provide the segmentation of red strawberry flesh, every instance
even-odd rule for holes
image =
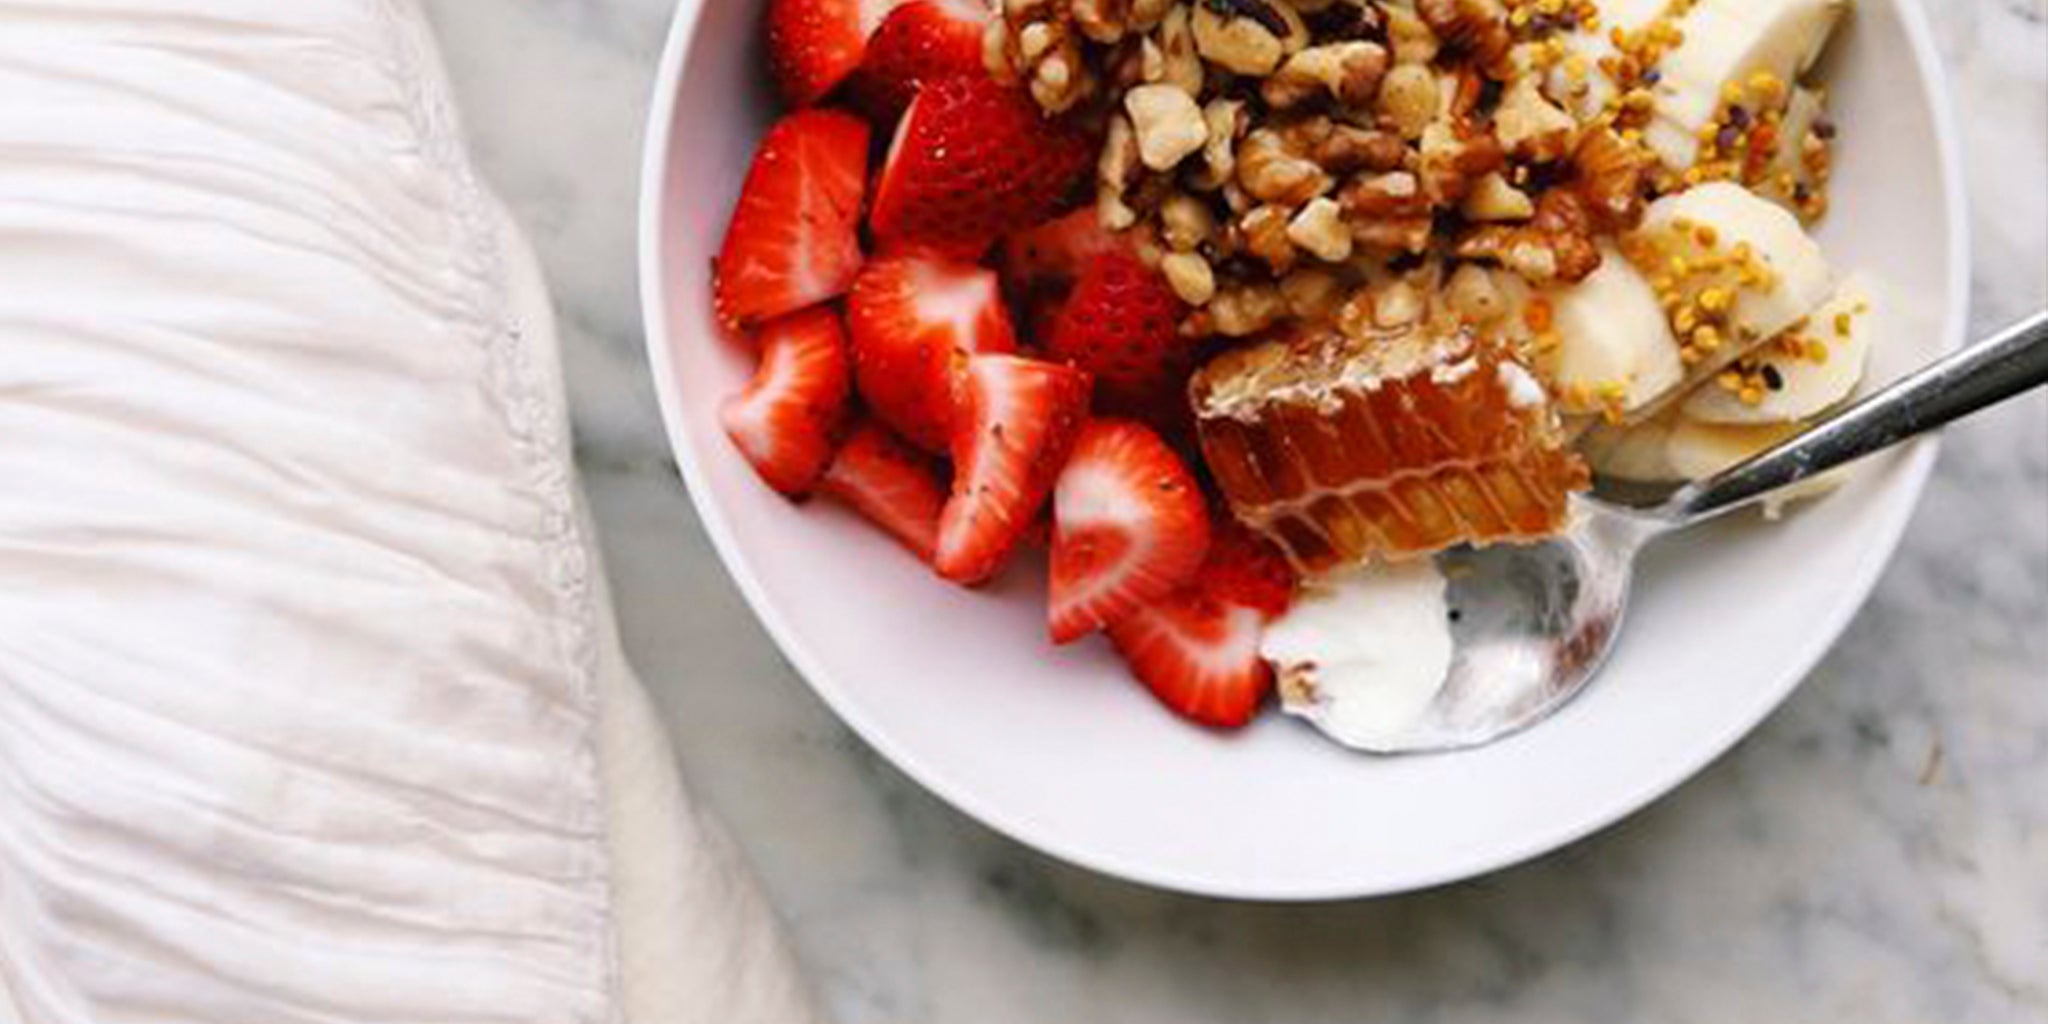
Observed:
[[[953,437],[955,472],[950,496],[941,516],[935,568],[944,578],[970,586],[997,573],[1045,501],[1086,419],[1090,382],[1085,372],[1015,355],[979,355],[970,360],[960,382],[960,404]]]
[[[939,516],[946,495],[929,457],[913,448],[872,420],[864,420],[853,429],[817,485],[820,492],[847,504],[881,527],[923,561],[930,563],[936,542]]]
[[[750,384],[721,407],[721,423],[731,439],[767,483],[784,494],[795,496],[808,492],[833,456],[833,445],[845,413],[850,371],[846,340],[837,316],[830,309],[814,308],[768,323],[760,332],[761,361]]]
[[[848,299],[848,317],[859,389],[876,416],[907,439],[931,452],[949,451],[957,380],[969,357],[981,353],[1013,352],[1017,343],[993,272],[972,265],[921,254],[903,254],[874,261],[857,277]]]
[[[1200,586],[1186,588],[1159,604],[1144,608],[1109,628],[1110,639],[1133,672],[1162,703],[1176,713],[1201,724],[1219,728],[1239,728],[1254,719],[1273,684],[1272,671],[1257,651],[1266,619],[1259,610],[1218,598]]]
[[[982,37],[988,10],[965,0],[914,0],[892,11],[868,42],[866,54],[852,82],[853,93],[862,110],[881,124],[900,116],[923,83],[964,75],[985,75]]]
[[[858,226],[865,181],[869,129],[861,119],[841,112],[813,109],[788,116],[771,128],[752,161],[714,268],[714,301],[721,319],[732,327],[743,329],[839,295],[850,285],[862,262]]]
[[[807,107],[822,98],[861,66],[869,40],[900,0],[770,0],[767,21],[770,66],[785,98],[793,107]]]
[[[976,259],[999,237],[1054,216],[1068,202],[1095,159],[1088,137],[1063,122],[1045,118],[1027,94],[979,74],[932,81],[920,88],[899,125],[877,183],[869,223],[879,242],[920,244]]]
[[[1062,310],[1047,346],[1050,356],[1073,363],[1096,376],[1098,405],[1104,413],[1178,421],[1186,403],[1183,391],[1192,365],[1192,347],[1177,331],[1183,307],[1161,274],[1127,251],[1113,250],[1091,256]]]
[[[1177,454],[1149,428],[1129,421],[1095,420],[1084,428],[1056,484],[1048,629],[1055,643],[1067,643],[1118,621],[1186,584],[1202,564],[1211,537],[1208,513],[1198,483]]]

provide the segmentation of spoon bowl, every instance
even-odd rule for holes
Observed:
[[[1637,554],[1656,537],[1753,504],[1827,470],[1884,449],[2048,382],[2048,311],[2014,325],[1991,339],[1954,354],[1837,413],[1781,444],[1710,478],[1678,488],[1652,505],[1624,504],[1615,490],[1574,497],[1567,531],[1541,544],[1453,550],[1437,557],[1447,582],[1454,654],[1443,684],[1424,712],[1399,732],[1377,740],[1369,749],[1382,753],[1445,751],[1484,745],[1538,722],[1578,695],[1595,678],[1619,637]]]

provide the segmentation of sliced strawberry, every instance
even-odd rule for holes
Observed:
[[[1266,618],[1258,609],[1224,600],[1198,585],[1185,588],[1162,602],[1133,613],[1108,629],[1109,638],[1133,672],[1170,710],[1197,722],[1218,728],[1235,728],[1250,722],[1273,686],[1273,675],[1258,650]]]
[[[861,65],[869,40],[893,8],[903,0],[770,0],[767,22],[770,66],[786,100],[794,107],[807,107],[827,94]]]
[[[1092,204],[1008,236],[1003,242],[1000,263],[1005,286],[1017,294],[1033,294],[1051,289],[1064,293],[1078,280],[1084,267],[1098,254],[1115,251],[1130,251],[1127,236],[1104,229],[1098,213]]]
[[[889,122],[902,113],[923,83],[961,75],[985,76],[982,38],[988,10],[967,0],[914,0],[892,11],[867,43],[866,55],[851,83],[856,103],[879,123]]]
[[[1225,600],[1255,608],[1270,618],[1284,614],[1291,605],[1297,585],[1297,576],[1282,554],[1269,543],[1233,518],[1227,511],[1219,511],[1215,517],[1208,559],[1201,571],[1202,583],[1211,593]]]
[[[1192,347],[1177,331],[1183,307],[1161,274],[1126,251],[1112,251],[1096,254],[1088,262],[1061,313],[1046,348],[1050,356],[1073,363],[1096,376],[1098,405],[1107,413],[1157,419],[1162,410],[1185,406],[1184,390],[1192,364]]]
[[[1121,619],[1188,583],[1202,564],[1210,539],[1209,517],[1199,485],[1179,456],[1149,428],[1127,420],[1094,420],[1083,429],[1055,486],[1048,627],[1054,643],[1068,643]]]
[[[968,358],[976,354],[1013,352],[1017,343],[993,272],[971,265],[915,252],[875,260],[857,277],[847,301],[858,386],[873,412],[885,423],[927,451],[948,452],[955,404],[955,383]]]
[[[1029,95],[979,74],[931,81],[919,89],[899,125],[877,183],[869,224],[880,241],[926,244],[975,259],[998,237],[1053,216],[1071,197],[1093,163],[1093,148],[1086,136],[1062,122],[1046,119]]]
[[[1086,418],[1090,381],[1084,371],[1009,354],[973,356],[960,381],[960,405],[953,438],[955,470],[951,494],[942,514],[934,568],[946,578],[969,586],[993,576],[1031,523],[1050,491]]]
[[[714,300],[721,320],[742,329],[833,297],[848,288],[862,261],[858,230],[867,158],[868,128],[859,118],[840,112],[813,109],[788,116],[770,129],[753,159],[714,267]]]
[[[820,492],[843,501],[886,530],[922,560],[930,563],[936,541],[939,516],[946,494],[929,456],[911,447],[873,420],[863,420],[853,429],[817,485]]]
[[[835,313],[816,307],[768,323],[760,330],[761,361],[752,382],[721,407],[721,422],[728,435],[765,481],[784,494],[795,496],[808,492],[832,458],[834,440],[844,416],[849,388],[850,366],[846,338]]]

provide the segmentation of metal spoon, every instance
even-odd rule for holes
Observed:
[[[1455,652],[1446,682],[1429,707],[1406,731],[1373,746],[1383,753],[1447,750],[1486,744],[1548,716],[1583,690],[1597,673],[1620,633],[1635,557],[1651,540],[1762,500],[1782,488],[1996,404],[2048,381],[2048,311],[1916,372],[1754,458],[1643,507],[1596,495],[1575,497],[1572,528],[1544,544],[1455,551],[1438,556],[1449,582]]]

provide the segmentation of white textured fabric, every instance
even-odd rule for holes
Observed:
[[[0,1021],[26,1024],[420,1022],[799,1024],[814,1019],[759,899],[685,801],[664,740],[618,651],[574,486],[546,303],[529,253],[471,174],[423,22],[402,0],[0,0]]]

